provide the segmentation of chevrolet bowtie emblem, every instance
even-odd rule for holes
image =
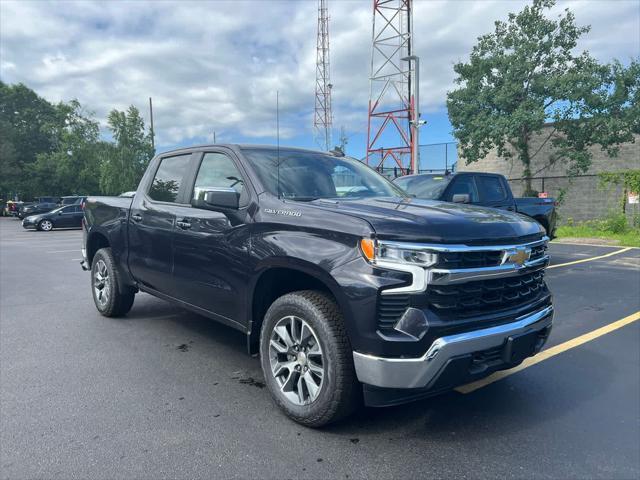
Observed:
[[[531,249],[527,247],[516,247],[516,248],[505,251],[503,255],[502,264],[513,264],[518,267],[523,267],[530,258],[531,253]]]

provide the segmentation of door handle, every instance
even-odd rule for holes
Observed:
[[[135,222],[140,222],[142,220],[142,216],[141,215],[136,213],[137,214],[132,214],[131,217]]]
[[[191,228],[191,223],[190,223],[186,221],[177,221],[176,224],[178,227],[184,230]]]

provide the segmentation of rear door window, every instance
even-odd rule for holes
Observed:
[[[157,170],[150,188],[148,194],[151,199],[164,202],[176,202],[180,188],[189,166],[191,154],[163,158]]]
[[[489,203],[496,202],[501,202],[507,200],[507,195],[503,183],[499,177],[493,176],[487,176],[481,175],[476,178],[477,185],[484,203],[485,202]]]

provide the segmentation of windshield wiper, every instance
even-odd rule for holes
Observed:
[[[293,197],[284,197],[285,200],[291,200],[295,201],[308,202],[316,200],[317,200],[321,197],[305,196],[297,196]]]

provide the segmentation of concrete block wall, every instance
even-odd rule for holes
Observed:
[[[629,169],[640,169],[640,136],[636,135],[635,141],[621,145],[618,156],[612,158],[598,146],[592,147],[592,164],[586,176],[572,178],[544,178],[544,190],[552,197],[558,197],[562,189],[566,189],[563,203],[559,209],[562,224],[570,218],[576,221],[581,221],[604,217],[612,211],[619,211],[621,188],[602,189],[597,174],[606,171],[617,171]],[[521,196],[524,190],[524,183],[519,180],[523,175],[523,166],[517,158],[501,158],[493,150],[484,159],[466,165],[461,153],[458,165],[458,171],[470,171],[500,173],[508,178],[515,196]],[[566,165],[560,162],[550,165],[552,150],[550,141],[546,141],[552,130],[553,126],[547,126],[541,133],[531,139],[530,152],[540,151],[532,160],[531,170],[534,174],[531,187],[538,191],[542,191],[542,177],[566,177]],[[640,214],[640,205],[627,205],[628,216]]]

